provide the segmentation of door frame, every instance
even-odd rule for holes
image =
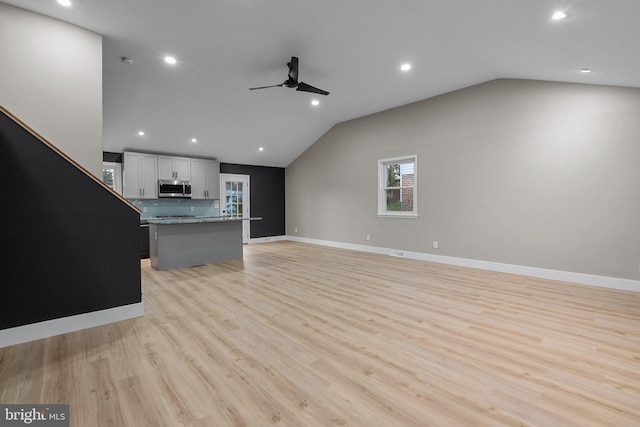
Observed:
[[[243,191],[243,217],[250,217],[250,175],[240,174],[220,173],[220,216],[226,216],[226,182],[234,182],[241,181],[244,185],[245,189]],[[249,243],[250,237],[250,221],[245,219],[242,223],[242,238],[243,244]]]

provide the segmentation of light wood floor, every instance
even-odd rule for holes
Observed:
[[[597,288],[289,242],[245,245],[245,260],[158,273],[143,263],[145,317],[29,343],[0,349],[0,403],[70,403],[71,426],[476,426],[640,426],[640,293]]]

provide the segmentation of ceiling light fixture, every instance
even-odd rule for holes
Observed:
[[[259,149],[258,150],[262,152],[263,150],[264,152],[264,148],[263,147],[259,147]]]
[[[144,136],[145,134],[145,132],[143,131],[138,131],[138,135],[140,136]]]
[[[69,0],[58,0],[58,3],[63,6],[68,7],[72,6],[71,5],[71,1]]]
[[[552,20],[556,20],[556,21],[565,19],[568,15],[563,11],[555,11],[552,16]]]
[[[400,69],[405,72],[411,70],[412,67],[411,64],[407,63],[405,63],[401,65]]]
[[[193,143],[197,143],[198,142],[196,138],[192,138],[191,141]]]
[[[171,56],[166,56],[164,59],[165,62],[172,65],[176,64],[177,61],[176,58],[175,58]]]
[[[314,106],[318,106],[320,104],[319,100],[315,99],[314,98],[311,102],[311,105]]]
[[[578,71],[580,71],[580,73],[587,74],[592,72],[594,70],[586,68],[582,68]]]

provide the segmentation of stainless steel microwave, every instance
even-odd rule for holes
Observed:
[[[191,198],[191,181],[182,181],[162,180],[158,180],[158,198]]]

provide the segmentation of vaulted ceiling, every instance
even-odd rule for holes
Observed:
[[[181,1],[137,0],[71,0],[71,7],[63,7],[54,0],[7,0],[3,2],[65,21],[103,35],[104,123],[103,147],[105,151],[140,150],[192,156],[216,157],[222,162],[285,167],[337,123],[497,78],[516,78],[635,87],[640,87],[640,57],[636,43],[640,40],[640,0],[322,0],[187,0]],[[287,79],[287,64],[293,55],[299,57],[299,80],[331,92],[328,97],[281,87],[250,91],[249,87],[278,84]],[[552,13],[563,10],[567,18],[553,21]],[[170,55],[178,61],[172,66],[163,60]],[[410,71],[399,70],[402,63],[411,63]],[[310,105],[315,98],[320,104]]]

